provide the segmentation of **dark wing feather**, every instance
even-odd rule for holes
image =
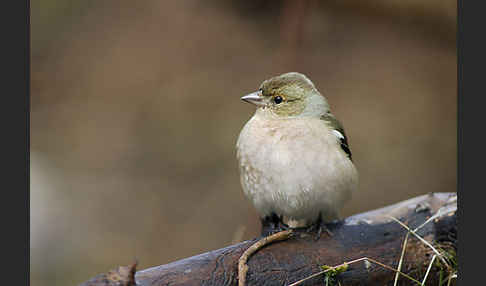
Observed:
[[[340,141],[342,150],[346,153],[351,161],[352,161],[352,155],[347,139],[344,129],[342,125],[330,112],[327,113],[321,116],[321,120],[323,120],[330,125],[332,129],[338,132],[343,136],[337,136]]]

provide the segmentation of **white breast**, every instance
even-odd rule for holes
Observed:
[[[353,164],[340,148],[338,136],[319,118],[266,119],[257,113],[247,122],[241,132],[237,144],[237,153],[240,169],[240,178],[242,187],[245,194],[254,205],[261,216],[267,216],[273,212],[293,220],[297,220],[305,224],[315,221],[321,212],[325,221],[336,219],[339,211],[350,197],[353,190],[357,188],[358,174]]]

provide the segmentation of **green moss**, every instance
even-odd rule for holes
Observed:
[[[443,285],[447,285],[448,282],[451,276],[457,275],[457,256],[455,248],[450,244],[438,244],[434,247],[442,254],[444,259],[448,263],[449,267],[447,267],[441,260],[437,259],[434,264],[435,267],[439,268],[439,286]]]
[[[320,266],[323,270],[330,270],[324,273],[324,276],[325,274],[324,281],[326,286],[331,286],[336,285],[337,282],[339,286],[340,284],[337,280],[337,276],[341,273],[345,272],[348,268],[348,263],[343,263],[345,264],[335,267],[334,267],[326,265]]]

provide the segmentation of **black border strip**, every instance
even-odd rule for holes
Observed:
[[[30,198],[29,194],[30,178],[30,82],[30,4],[28,0],[16,1],[4,1],[2,8],[2,53],[3,59],[1,67],[3,71],[2,76],[2,110],[1,114],[3,135],[1,138],[3,155],[1,165],[5,168],[2,172],[2,206],[1,210],[2,224],[2,243],[3,247],[2,258],[4,274],[2,278],[2,285],[30,285],[30,221],[29,216]]]

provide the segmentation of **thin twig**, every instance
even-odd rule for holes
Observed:
[[[292,230],[285,230],[263,238],[252,245],[243,253],[239,259],[238,270],[238,286],[244,286],[246,283],[246,275],[248,271],[248,265],[246,264],[250,256],[265,246],[273,242],[284,240],[289,238],[293,232]]]

